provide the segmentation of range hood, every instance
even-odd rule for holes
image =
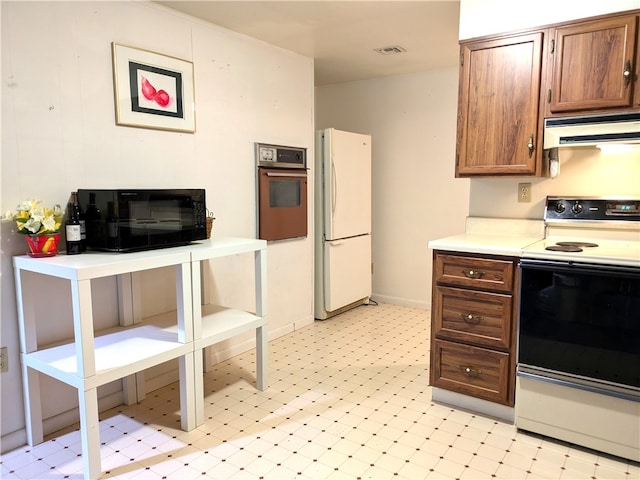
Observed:
[[[546,118],[545,122],[543,142],[544,148],[592,146],[605,143],[627,143],[640,144],[640,112],[569,117]]]

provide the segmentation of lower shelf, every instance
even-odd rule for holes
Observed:
[[[50,347],[30,353],[22,354],[22,362],[27,366],[77,388],[86,389],[96,387],[124,377],[161,363],[188,354],[194,349],[190,342],[182,343],[178,340],[178,332],[175,312],[153,317],[155,323],[142,323],[127,327],[118,327],[95,333],[94,342],[95,374],[82,375],[78,370],[78,353],[76,343],[71,343]]]
[[[195,333],[194,350],[201,349],[230,338],[234,336],[267,325],[266,317],[260,317],[246,311],[215,305],[203,305],[202,310],[201,331],[199,336],[197,330]]]

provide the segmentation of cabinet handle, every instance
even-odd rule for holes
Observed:
[[[485,276],[485,272],[482,271],[466,270],[462,270],[461,272],[467,277],[473,279],[480,279]]]
[[[628,87],[630,83],[631,77],[631,62],[630,60],[626,60],[625,65],[625,69],[623,73],[625,87]]]
[[[475,315],[471,313],[461,313],[460,315],[463,321],[468,324],[472,325],[476,325],[480,323],[483,319],[483,316],[479,315]]]
[[[533,141],[534,135],[532,134],[530,134],[529,141],[527,145],[527,146],[529,150],[529,158],[531,158],[533,154],[534,147],[534,143]]]
[[[459,370],[463,373],[468,377],[473,378],[478,378],[482,373],[481,369],[475,368],[471,366],[465,365],[459,365]]]

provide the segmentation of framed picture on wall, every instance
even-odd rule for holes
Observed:
[[[185,60],[123,45],[113,42],[112,47],[116,124],[126,126],[194,133],[195,129],[195,109],[193,63]]]

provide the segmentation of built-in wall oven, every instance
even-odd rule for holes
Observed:
[[[280,240],[306,237],[308,229],[308,192],[306,162],[306,149],[265,144],[256,144],[258,205],[258,238],[266,240]]]
[[[546,238],[525,249],[520,264],[518,352],[515,417],[517,427],[634,460],[640,461],[640,199],[565,198],[548,197],[545,214]]]

